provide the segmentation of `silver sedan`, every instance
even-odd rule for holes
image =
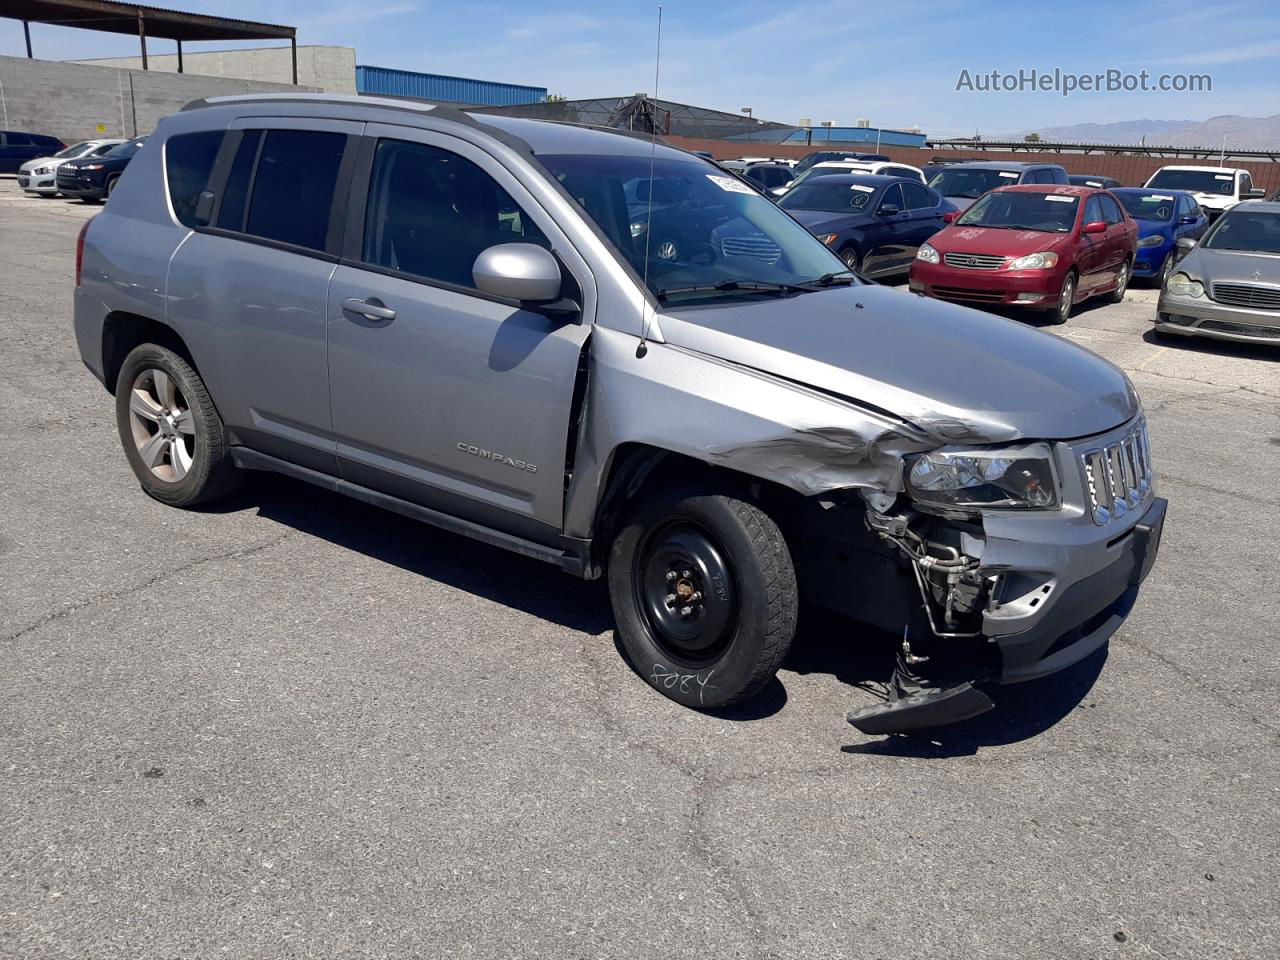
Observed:
[[[1217,221],[1199,243],[1183,238],[1177,244],[1186,254],[1171,273],[1159,296],[1155,328],[1158,333],[1188,336],[1202,336],[1242,342],[1280,344],[1280,202],[1247,201],[1234,206]]]

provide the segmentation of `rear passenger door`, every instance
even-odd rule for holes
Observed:
[[[174,203],[174,216],[195,230],[175,252],[169,269],[168,298],[171,321],[188,342],[235,441],[257,450],[329,474],[338,471],[329,405],[326,329],[327,291],[340,251],[349,180],[362,123],[335,120],[257,117],[235,123],[219,149],[211,183],[213,204]],[[168,162],[180,144],[174,136],[164,145]]]
[[[388,125],[369,125],[353,190],[344,254],[328,295],[330,395],[341,473],[350,481],[540,543],[555,544],[561,531],[568,431],[578,368],[594,308],[594,293],[586,266],[551,219],[511,173],[477,146],[447,135]],[[584,305],[580,316],[548,316],[477,291],[471,273],[476,256],[492,245],[516,242],[537,244],[555,251],[566,279],[563,295]],[[378,307],[382,317],[364,315],[363,306]]]
[[[901,185],[906,204],[907,218],[903,228],[903,237],[905,258],[902,265],[908,269],[919,247],[945,226],[942,219],[941,198],[931,190],[916,182],[908,182]]]

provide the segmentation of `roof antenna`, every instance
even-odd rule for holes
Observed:
[[[648,291],[648,278],[650,255],[655,159],[656,154],[658,94],[663,6],[658,4],[657,38],[655,56],[655,73],[653,101],[649,114],[651,131],[651,150],[648,186],[648,207],[646,217],[645,242],[645,252],[643,274],[644,288]],[[642,328],[640,341],[636,350],[636,359],[643,358],[647,353],[647,334],[651,315],[646,312],[647,294],[642,294]]]

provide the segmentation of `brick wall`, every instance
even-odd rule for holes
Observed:
[[[1061,164],[1070,174],[1089,174],[1117,178],[1124,186],[1141,186],[1149,176],[1162,166],[1179,164],[1198,165],[1193,161],[1130,155],[1114,156],[1051,153],[955,151],[894,147],[883,147],[877,151],[873,144],[848,146],[854,152],[880,152],[896,161],[920,167],[936,156],[951,159],[971,159],[989,161],[1041,162]],[[718,159],[731,159],[741,156],[769,156],[799,159],[816,150],[826,149],[826,145],[800,146],[689,138],[670,136],[663,139],[683,149],[709,151]],[[1256,186],[1270,193],[1280,189],[1280,164],[1262,161],[1230,161],[1226,164],[1249,170]],[[833,149],[845,149],[847,145],[838,145]]]

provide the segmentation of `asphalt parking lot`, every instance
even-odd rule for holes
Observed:
[[[1125,367],[1145,400],[1162,491],[1172,504],[1161,557],[1132,616],[1108,650],[1060,676],[1001,692],[996,711],[925,739],[863,737],[843,720],[871,695],[850,685],[887,675],[886,649],[845,623],[808,623],[781,678],[754,707],[724,717],[694,714],[652,692],[617,655],[604,587],[284,479],[261,477],[230,502],[199,513],[170,510],[142,495],[119,449],[110,398],[80,363],[70,325],[74,237],[95,206],[21,196],[9,177],[0,181],[0,775],[0,955],[22,958],[389,957],[1093,958],[1097,957],[1264,958],[1280,956],[1280,718],[1280,606],[1275,557],[1280,528],[1280,349],[1154,341],[1148,331],[1155,292],[1135,289],[1122,305],[1085,307],[1059,332]]]

